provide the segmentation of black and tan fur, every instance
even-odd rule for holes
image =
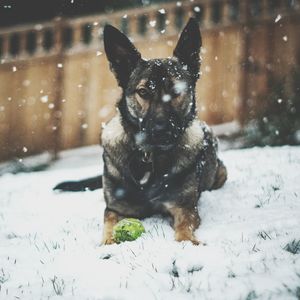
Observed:
[[[227,176],[226,168],[217,157],[217,142],[208,126],[196,118],[195,84],[199,76],[201,37],[197,22],[191,18],[180,36],[172,58],[144,60],[128,38],[114,27],[107,25],[104,30],[104,42],[107,58],[122,90],[122,96],[117,105],[118,113],[106,126],[102,134],[104,172],[102,180],[106,205],[104,220],[103,244],[113,244],[112,228],[121,218],[128,217],[144,218],[157,213],[171,218],[177,241],[188,240],[195,244],[200,244],[193,232],[201,225],[198,210],[198,201],[202,191],[220,188],[226,180]],[[69,190],[78,190],[100,187],[100,177],[79,182],[69,182],[58,185],[56,189]]]

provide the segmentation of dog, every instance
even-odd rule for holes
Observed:
[[[124,217],[144,218],[157,214],[168,216],[175,231],[175,241],[190,241],[197,246],[200,242],[194,233],[201,223],[197,205],[202,191],[217,189],[223,186],[227,178],[227,169],[217,155],[217,141],[209,127],[196,118],[195,86],[199,77],[200,65],[200,50],[202,43],[199,26],[196,20],[191,18],[183,30],[171,58],[145,60],[126,36],[113,26],[107,24],[104,29],[104,47],[110,67],[122,89],[122,95],[117,104],[117,113],[107,124],[102,133],[104,172],[102,176],[75,182],[65,182],[56,186],[55,190],[81,191],[87,189],[93,190],[103,186],[106,208],[104,214],[104,227],[102,244],[113,244],[113,226]]]

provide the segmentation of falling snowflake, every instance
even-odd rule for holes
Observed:
[[[48,95],[45,95],[40,98],[40,99],[42,103],[47,103],[48,101]]]
[[[110,114],[111,110],[109,106],[106,106],[102,107],[99,111],[98,115],[100,118],[104,118],[108,116]]]
[[[203,54],[207,53],[207,49],[204,47],[201,48],[201,53]]]
[[[138,133],[134,136],[136,144],[139,145],[143,144],[146,138],[146,137],[145,133],[141,132]]]
[[[162,100],[164,103],[165,101],[165,103],[170,101],[171,100],[171,96],[169,94],[164,94],[166,95],[163,95]]]
[[[179,94],[183,93],[186,89],[187,87],[187,83],[183,81],[177,81],[174,86],[174,88],[175,92]]]
[[[125,189],[121,188],[117,188],[115,192],[115,197],[118,199],[124,197],[124,196],[126,193]]]
[[[209,66],[205,66],[204,70],[208,73],[211,71],[211,67]]]
[[[24,85],[22,86],[28,87],[30,84],[31,83],[30,80],[24,80],[22,84]]]
[[[276,23],[280,20],[281,20],[282,17],[279,13],[275,19],[275,23]]]
[[[151,27],[155,27],[156,23],[156,20],[151,20],[149,23],[149,24]]]

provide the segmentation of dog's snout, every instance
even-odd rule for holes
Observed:
[[[153,131],[156,132],[162,132],[166,130],[167,128],[167,123],[164,119],[160,119],[156,121],[153,127]]]
[[[152,144],[161,145],[170,145],[172,142],[172,137],[173,135],[168,119],[164,118],[158,118],[152,123],[151,134],[151,140]]]

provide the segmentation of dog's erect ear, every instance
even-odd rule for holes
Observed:
[[[180,62],[187,66],[188,69],[196,79],[199,78],[200,58],[199,54],[201,45],[202,45],[202,41],[198,23],[194,18],[190,18],[187,24],[183,30],[180,36],[179,40],[173,53],[174,56],[177,57]]]
[[[141,55],[134,46],[124,34],[114,27],[110,25],[106,25],[104,28],[104,46],[107,57],[110,63],[110,66],[116,77],[120,86],[124,88],[127,84],[130,76],[132,72],[136,66],[138,61],[141,59]]]

